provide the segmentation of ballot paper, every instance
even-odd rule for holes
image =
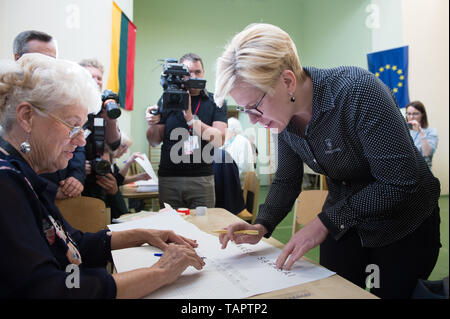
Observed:
[[[161,288],[146,297],[148,298],[195,299],[209,299],[244,298],[325,278],[334,275],[331,271],[302,259],[296,262],[290,271],[276,269],[275,262],[281,250],[263,241],[255,245],[229,243],[226,249],[222,249],[217,237],[204,232],[178,215],[174,210],[119,224],[113,224],[108,227],[113,231],[127,230],[137,228],[170,229],[183,236],[197,240],[198,244],[197,252],[204,260],[206,265],[199,271],[192,267],[187,268],[175,282]],[[112,251],[115,266],[118,272],[122,272],[150,266],[158,261],[159,257],[155,257],[153,253],[161,253],[160,249],[147,245],[143,246]]]
[[[158,182],[158,178],[155,173],[151,164],[146,154],[142,154],[142,156],[145,158],[143,159],[136,157],[135,161],[140,165],[151,178],[151,180]]]
[[[137,187],[137,192],[157,192],[158,190],[158,178],[155,173],[151,164],[146,154],[142,154],[144,158],[145,159],[142,159],[138,157],[135,159],[136,161],[145,171],[151,178],[150,180],[141,181],[137,181],[134,183]]]

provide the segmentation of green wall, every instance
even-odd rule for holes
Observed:
[[[158,59],[170,57],[178,58],[186,52],[198,53],[204,60],[208,90],[214,91],[215,71],[215,61],[221,54],[226,43],[237,33],[250,23],[259,22],[271,23],[279,26],[290,34],[297,46],[302,64],[320,67],[329,67],[341,65],[355,65],[366,67],[366,53],[371,52],[371,31],[364,26],[366,17],[365,8],[371,0],[188,0],[172,2],[160,0],[134,0],[134,22],[137,27],[135,79],[135,109],[132,113],[131,133],[134,143],[131,150],[147,152],[148,146],[145,136],[147,125],[145,119],[145,110],[148,105],[155,104],[162,92],[159,82],[161,69]],[[249,126],[248,119],[241,118],[244,128]],[[267,183],[263,177],[262,185]]]

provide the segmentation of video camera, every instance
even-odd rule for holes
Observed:
[[[101,175],[103,176],[111,172],[111,163],[101,158],[104,153],[106,130],[106,124],[104,119],[100,115],[101,111],[96,114],[88,114],[88,120],[84,126],[86,132],[90,132],[88,136],[85,136],[86,142],[85,150],[86,158],[90,163],[91,167],[91,173],[97,175]],[[120,103],[118,94],[106,89],[102,94],[102,109],[105,108],[107,116],[112,119],[116,119],[121,115],[121,111],[118,105]]]
[[[163,67],[160,83],[164,90],[162,100],[161,110],[154,112],[154,114],[160,113],[164,110],[187,110],[189,105],[189,95],[187,90],[191,88],[196,89],[204,89],[206,85],[206,79],[186,79],[185,77],[190,75],[188,67],[183,64],[179,64],[177,59],[167,58]]]

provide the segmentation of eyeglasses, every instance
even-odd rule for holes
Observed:
[[[414,112],[412,113],[406,113],[406,116],[416,117],[422,114],[419,112]]]
[[[35,108],[49,116],[66,126],[70,130],[69,134],[69,138],[71,139],[75,137],[84,132],[83,128],[79,126],[73,126],[69,124],[65,121],[54,115],[50,113],[44,109],[40,107],[33,105],[31,105]]]
[[[263,115],[263,112],[258,109],[262,101],[266,95],[266,93],[263,94],[263,95],[257,103],[253,106],[249,108],[248,108],[241,106],[237,106],[236,110],[240,112],[243,112],[253,116],[259,117]]]

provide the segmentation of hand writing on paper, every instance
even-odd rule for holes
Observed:
[[[276,261],[276,267],[282,269],[290,270],[293,264],[303,256],[308,251],[322,243],[325,239],[328,233],[327,228],[323,224],[317,216],[312,221],[305,226],[294,234],[289,241],[284,247],[281,253]],[[285,263],[288,256],[290,258],[285,265]]]
[[[240,222],[229,225],[227,228],[227,234],[220,234],[219,240],[222,245],[222,249],[225,249],[229,241],[233,241],[237,244],[247,243],[252,244],[257,244],[261,239],[267,232],[267,230],[264,226],[259,224],[251,225],[245,222]],[[237,234],[233,232],[240,230],[258,230],[259,234],[257,235]]]

